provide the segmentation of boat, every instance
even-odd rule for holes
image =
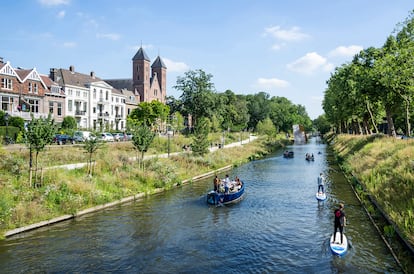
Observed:
[[[238,202],[239,201],[243,198],[245,189],[245,185],[242,181],[241,184],[237,184],[236,181],[231,181],[229,185],[230,185],[228,192],[226,193],[223,188],[221,188],[217,191],[211,190],[211,191],[207,193],[207,203],[213,205],[217,205],[224,204],[224,205]]]
[[[308,161],[314,161],[314,155],[312,154],[307,153],[305,159]]]
[[[285,151],[283,154],[284,157],[287,158],[293,158],[294,156],[294,152],[292,151]]]
[[[317,192],[316,195],[316,199],[321,201],[326,200],[327,197],[325,192]]]
[[[341,235],[340,232],[336,232],[335,242],[333,244],[333,234],[331,235],[330,240],[330,248],[332,252],[334,255],[341,256],[345,255],[348,249],[348,242],[347,238],[344,233],[343,236],[343,244],[340,243],[341,239]]]

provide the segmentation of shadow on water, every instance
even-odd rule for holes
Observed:
[[[245,182],[246,192],[244,199],[237,204],[217,207],[207,205],[205,195],[212,187],[212,178],[148,197],[142,200],[104,210],[78,219],[24,234],[0,242],[0,268],[3,273],[30,272],[81,272],[170,273],[349,273],[394,273],[400,271],[353,194],[349,185],[334,163],[326,145],[311,142],[305,145],[294,145],[288,148],[294,151],[294,158],[289,159],[283,158],[281,150],[264,159],[248,163],[231,171],[230,177],[238,176]],[[329,238],[333,230],[333,211],[338,202],[344,202],[349,222],[345,232],[353,246],[345,256],[340,258],[332,255],[329,248]],[[328,178],[327,189],[328,199],[322,202],[316,200],[317,176],[322,171]],[[314,153],[316,161],[310,162],[305,160],[305,153]]]

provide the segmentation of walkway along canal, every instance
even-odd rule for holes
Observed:
[[[265,159],[248,163],[231,171],[229,177],[239,176],[246,184],[246,196],[241,202],[231,206],[214,207],[206,204],[205,194],[212,188],[212,178],[153,195],[134,202],[120,205],[51,226],[16,235],[0,242],[0,267],[2,273],[63,272],[183,273],[271,273],[278,272],[301,273],[397,273],[401,271],[369,220],[345,179],[336,166],[329,162],[331,158],[325,145],[315,143],[313,139],[306,145],[293,145],[287,149],[294,151],[294,158],[284,158],[281,150]],[[333,211],[338,202],[344,202],[348,221],[345,232],[351,242],[351,249],[343,258],[333,256],[329,249],[329,237],[333,230]],[[319,203],[315,198],[317,187],[317,177],[320,172],[325,173],[328,179],[327,191],[329,199]],[[305,161],[305,153],[314,153],[315,161]]]

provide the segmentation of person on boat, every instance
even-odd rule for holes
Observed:
[[[226,176],[224,180],[224,185],[225,193],[228,193],[230,185],[230,179],[228,174],[226,174]]]
[[[214,191],[218,192],[219,188],[220,180],[217,175],[216,175],[213,182],[214,186]]]
[[[346,226],[346,216],[344,210],[344,204],[342,203],[340,203],[338,208],[334,211],[335,220],[334,221],[334,227],[333,242],[331,243],[335,243],[336,237],[336,233],[338,229],[341,235],[341,244],[343,244],[343,227]]]
[[[318,178],[317,177],[318,187],[318,193],[321,192],[319,193],[324,193],[324,178],[322,173],[321,172]]]

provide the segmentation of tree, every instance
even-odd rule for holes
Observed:
[[[322,135],[330,131],[331,127],[331,126],[327,119],[325,114],[318,116],[313,122],[314,127],[319,131]]]
[[[35,119],[32,114],[31,121],[27,124],[27,128],[25,132],[24,139],[25,137],[26,144],[29,148],[30,159],[29,161],[30,173],[33,165],[32,161],[33,157],[32,158],[33,151],[37,152],[35,153],[35,178],[37,177],[38,157],[39,153],[44,150],[45,146],[52,143],[54,136],[56,132],[56,127],[52,119],[50,113],[47,118],[39,118]]]
[[[103,146],[103,143],[98,140],[100,139],[96,138],[86,138],[84,142],[84,147],[85,151],[88,155],[88,163],[87,168],[88,176],[92,177],[93,173],[93,156],[97,150]]]
[[[254,95],[249,95],[246,97],[248,110],[250,117],[248,124],[249,129],[250,128],[256,128],[257,125],[259,121],[263,121],[266,117],[269,117],[270,113],[270,100],[269,102],[270,95],[264,92],[260,92]]]
[[[211,126],[209,120],[203,117],[199,119],[197,124],[195,125],[194,132],[193,142],[191,146],[193,154],[197,156],[203,156],[209,152],[209,147],[210,143],[208,139],[209,130]]]
[[[262,121],[258,121],[256,129],[258,133],[263,135],[267,135],[269,140],[276,134],[276,128],[271,119],[270,118],[266,118]]]
[[[211,118],[215,110],[214,107],[214,85],[211,81],[212,75],[206,73],[202,70],[198,70],[194,71],[190,71],[186,72],[184,77],[178,77],[176,86],[173,87],[176,89],[182,91],[182,95],[180,96],[183,106],[183,110],[185,115],[192,114],[193,124],[194,126],[197,122],[197,119],[203,117]]]
[[[151,130],[150,128],[144,125],[135,125],[132,129],[132,141],[134,148],[136,151],[141,153],[141,157],[137,157],[139,164],[142,169],[144,169],[143,158],[144,160],[144,154],[148,149],[152,142],[153,142],[155,135]]]
[[[181,132],[184,128],[184,119],[182,115],[178,112],[176,112],[172,114],[170,123],[172,128],[174,132],[174,133],[179,132]]]
[[[67,129],[68,130],[73,130],[77,129],[77,123],[75,118],[71,116],[65,116],[62,122],[62,124],[61,126],[63,130]]]

